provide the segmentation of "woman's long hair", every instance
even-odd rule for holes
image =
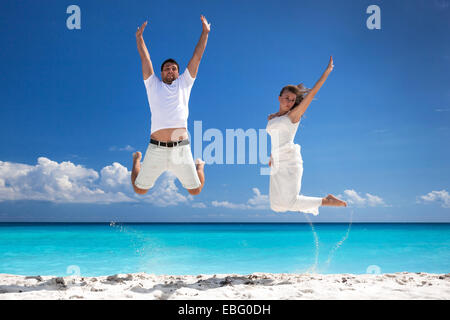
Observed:
[[[299,105],[304,98],[311,90],[312,89],[305,87],[302,83],[298,85],[288,85],[282,88],[280,95],[281,96],[286,89],[290,92],[294,93],[296,96],[296,100],[294,104],[290,110],[292,110]]]

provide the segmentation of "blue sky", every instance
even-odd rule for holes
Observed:
[[[303,83],[310,88],[318,80],[333,55],[335,68],[309,108],[294,141],[301,145],[304,164],[302,194],[313,196],[340,195],[351,204],[348,208],[321,208],[319,216],[311,218],[318,222],[343,222],[351,219],[363,222],[450,222],[450,150],[448,141],[450,137],[450,0],[416,1],[218,1],[16,1],[0,1],[0,25],[3,44],[0,53],[0,221],[49,221],[244,222],[305,222],[304,214],[271,212],[267,204],[269,177],[259,173],[264,164],[210,164],[205,167],[206,183],[201,195],[192,198],[173,177],[164,174],[146,198],[133,195],[129,180],[132,151],[145,151],[150,133],[150,115],[134,34],[138,25],[148,19],[144,37],[157,73],[162,61],[169,57],[175,58],[183,71],[191,57],[201,32],[200,14],[204,14],[212,25],[209,40],[190,99],[189,129],[192,136],[195,121],[202,121],[203,133],[209,129],[219,130],[224,136],[227,129],[265,129],[267,115],[278,110],[278,92],[284,85]],[[81,11],[81,30],[69,30],[66,26],[67,6],[77,4]],[[366,8],[374,3],[381,8],[381,30],[368,30]],[[203,150],[212,142],[203,141]]]

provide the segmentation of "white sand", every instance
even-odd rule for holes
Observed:
[[[157,275],[142,273],[95,277],[85,277],[69,276],[61,278],[49,276],[34,277],[0,274],[0,300],[15,299],[43,299],[47,300],[64,299],[153,299],[219,300],[232,299],[244,300],[259,299],[264,300],[309,299],[450,299],[450,274],[404,273],[390,274],[366,274],[362,275],[342,274],[327,275],[315,274],[280,274],[254,273],[250,275],[220,274],[214,275],[180,276]]]

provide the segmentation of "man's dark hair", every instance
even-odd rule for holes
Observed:
[[[168,63],[172,63],[176,65],[179,72],[180,70],[178,63],[174,60],[175,59],[170,58],[166,60],[162,63],[161,67],[161,71],[162,71],[165,64]]]

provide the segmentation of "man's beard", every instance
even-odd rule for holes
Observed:
[[[175,76],[171,75],[173,76],[166,76],[163,80],[165,83],[170,84],[176,79]]]

